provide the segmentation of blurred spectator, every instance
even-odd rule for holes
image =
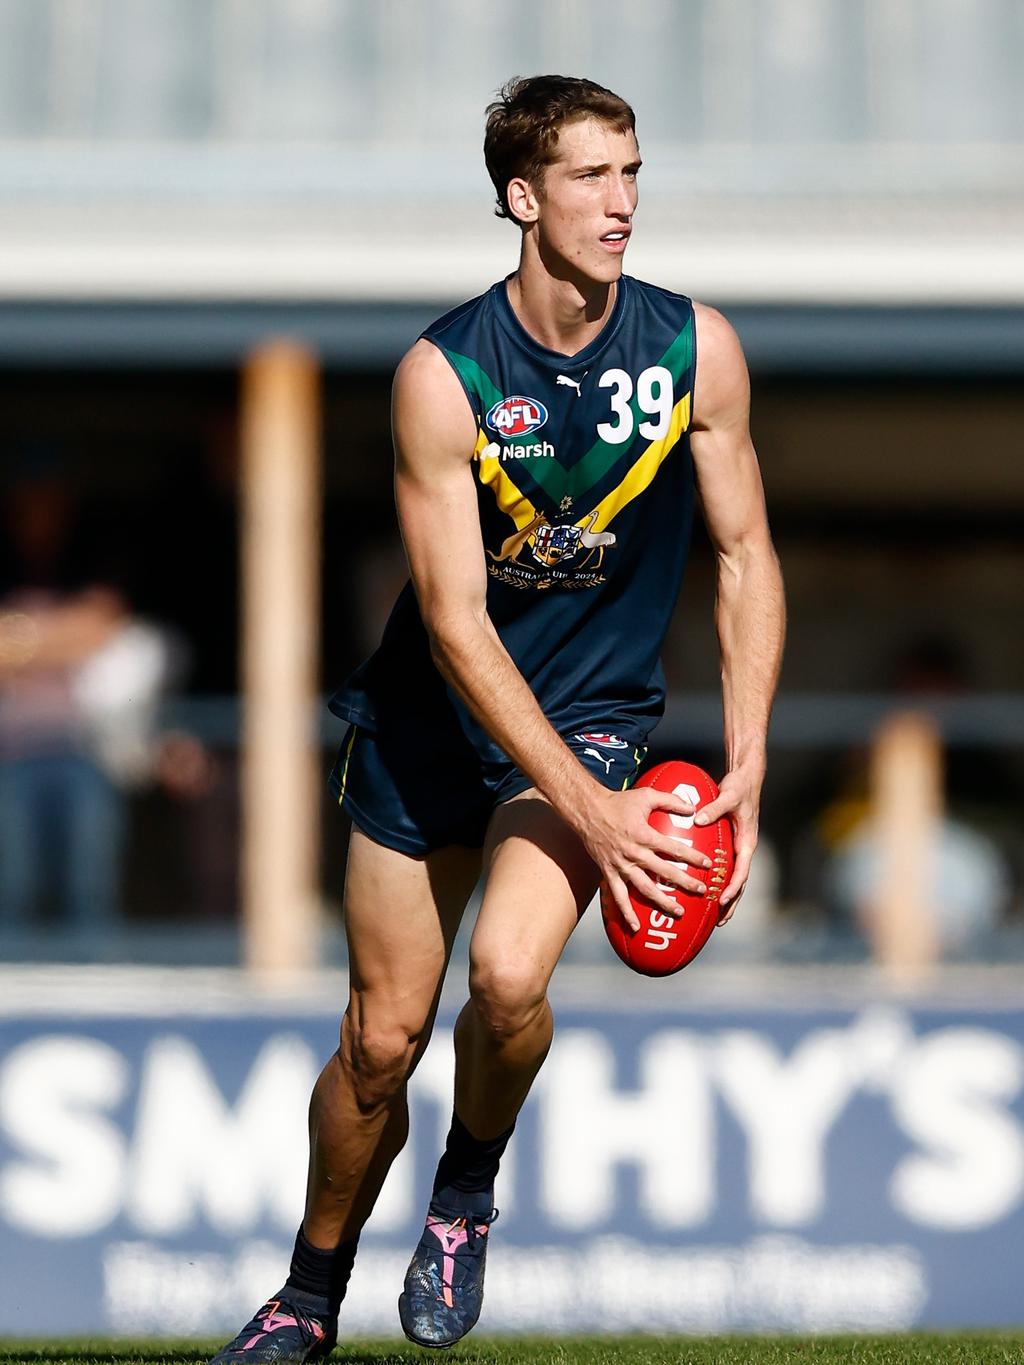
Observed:
[[[992,834],[1001,796],[998,757],[955,748],[945,754],[945,788],[950,807],[937,824],[930,860],[931,882],[928,897],[940,953],[948,958],[982,953],[1012,904],[1013,878],[1006,855]],[[817,839],[824,853],[823,896],[840,930],[849,926],[864,932],[864,917],[880,875],[879,851],[872,830],[868,795],[866,751],[856,750],[844,756],[842,789],[821,813],[816,824]],[[925,709],[930,701],[968,692],[968,671],[958,650],[946,637],[929,635],[913,641],[897,660],[892,674],[891,689],[895,697],[916,699]]]
[[[997,927],[1012,898],[1012,882],[1006,863],[995,843],[984,834],[959,821],[946,818],[939,823],[929,863],[931,872],[929,902],[934,919],[939,949],[946,958],[968,954],[980,948]],[[831,906],[848,921],[860,922],[864,907],[869,905],[879,877],[879,854],[869,826],[865,820],[838,847],[826,870],[826,897]]]
[[[60,919],[77,928],[111,922],[119,911],[119,883],[125,821],[124,789],[144,779],[152,763],[156,703],[170,673],[172,652],[164,633],[131,617],[125,595],[98,575],[82,577],[76,584],[72,552],[73,500],[52,451],[23,453],[2,505],[9,583],[0,601],[0,926],[27,927],[49,897],[55,902]]]

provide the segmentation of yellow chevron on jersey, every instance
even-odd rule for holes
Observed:
[[[503,467],[500,458],[486,458],[484,453],[491,444],[482,429],[478,434],[474,457],[480,464],[478,477],[480,482],[492,488],[499,509],[513,520],[518,531],[524,528],[537,514],[536,508],[517,487]]]
[[[595,519],[589,523],[591,531],[602,531],[625,506],[649,487],[664,461],[690,426],[691,395],[688,391],[674,407],[668,433],[660,440],[652,442],[641,454],[618,486],[603,498],[597,505]],[[577,522],[580,527],[590,520],[589,516]]]

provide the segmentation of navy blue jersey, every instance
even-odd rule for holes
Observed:
[[[695,359],[693,308],[690,299],[623,276],[611,316],[595,340],[571,358],[545,348],[526,332],[509,305],[505,281],[441,318],[422,334],[441,350],[462,383],[478,428],[473,463],[488,576],[487,611],[499,636],[553,726],[562,734],[599,727],[640,743],[663,712],[665,688],[658,657],[683,577],[692,520],[694,489],[689,443]],[[441,727],[456,723],[485,763],[501,753],[436,671],[411,585],[407,583],[388,621],[380,648],[330,701],[333,712],[371,731],[411,712]]]

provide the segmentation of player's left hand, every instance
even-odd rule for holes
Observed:
[[[746,886],[753,854],[757,845],[760,795],[765,773],[764,763],[749,763],[730,770],[720,782],[718,798],[701,809],[695,817],[695,824],[703,826],[711,823],[723,816],[729,817],[733,827],[735,858],[733,877],[723,891],[719,904],[721,912],[717,922],[719,927],[729,921]]]

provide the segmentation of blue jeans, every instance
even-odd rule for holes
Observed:
[[[78,928],[111,923],[119,914],[119,890],[125,817],[123,794],[89,758],[72,752],[0,762],[0,926],[24,928],[37,916],[43,893],[52,888],[55,892],[62,922]]]

